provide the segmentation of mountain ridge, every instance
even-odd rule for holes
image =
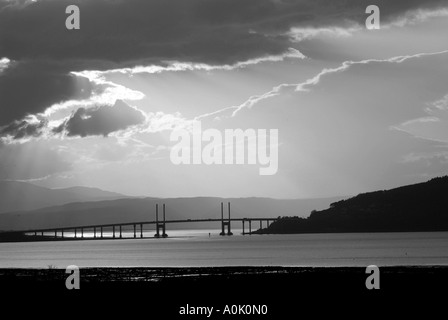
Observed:
[[[32,210],[74,202],[83,201],[98,201],[125,198],[129,198],[129,196],[114,192],[106,191],[98,188],[77,186],[68,188],[52,189],[25,182],[4,180],[0,182],[0,214],[7,212]]]
[[[426,182],[419,183],[386,190],[363,193],[351,198],[332,203],[328,209],[317,211],[313,211],[309,217],[305,219],[300,217],[284,217],[272,224],[266,229],[260,230],[254,233],[303,233],[348,232],[403,232],[426,231],[448,231],[448,176],[431,179]]]

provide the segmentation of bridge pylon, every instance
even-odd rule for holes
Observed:
[[[162,237],[165,238],[169,236],[166,234],[166,219],[165,204],[163,204],[163,221],[161,222],[159,222],[158,217],[158,204],[156,204],[156,235],[155,233],[154,237],[158,238]],[[162,231],[162,234],[160,234],[160,231]]]
[[[220,234],[222,236],[226,235],[230,236],[234,234],[231,232],[230,207],[230,202],[228,202],[228,219],[226,222],[224,219],[224,205],[222,201],[221,204],[221,218],[222,230]],[[227,233],[225,232],[225,228],[227,225]]]

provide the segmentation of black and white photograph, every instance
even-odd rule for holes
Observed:
[[[113,316],[171,319],[297,319],[307,316],[338,316],[387,315],[386,309],[411,314],[419,308],[428,311],[444,307],[435,300],[446,296],[448,281],[448,0],[0,0],[0,287],[4,311],[10,307],[15,315],[36,315]],[[65,308],[66,313],[56,313],[57,307]],[[365,311],[355,312],[355,305]]]

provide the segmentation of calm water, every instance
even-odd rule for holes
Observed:
[[[47,267],[51,265],[62,268],[73,264],[80,267],[97,266],[115,266],[119,267],[144,266],[153,267],[206,266],[366,266],[371,264],[380,265],[448,265],[448,232],[412,233],[335,234],[322,234],[241,236],[238,230],[234,230],[235,235],[231,237],[220,237],[217,230],[196,230],[194,231],[171,231],[168,239],[135,239],[21,243],[0,243],[0,267]],[[210,238],[208,232],[212,233]]]

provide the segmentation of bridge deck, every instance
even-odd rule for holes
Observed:
[[[160,220],[133,222],[119,223],[105,224],[87,225],[75,226],[59,227],[40,229],[33,229],[12,231],[0,232],[1,233],[38,233],[59,232],[86,229],[92,229],[120,227],[130,226],[145,225],[156,225],[157,223],[161,224],[186,223],[215,222],[228,222],[229,220],[232,222],[237,222],[270,221],[274,221],[278,219],[278,217],[274,218],[240,218],[222,219],[218,218],[200,219],[193,219],[171,220]]]

